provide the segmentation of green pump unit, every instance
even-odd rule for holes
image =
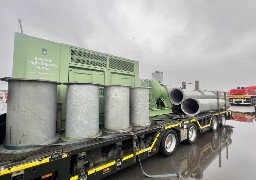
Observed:
[[[147,80],[141,80],[141,85],[145,87],[149,87],[150,89],[150,99],[149,106],[150,110],[149,113],[150,117],[152,117],[160,115],[164,115],[172,113],[172,105],[169,98],[168,88],[163,84],[159,82],[156,80],[149,80],[145,79]]]

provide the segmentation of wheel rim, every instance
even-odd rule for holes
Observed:
[[[195,126],[191,126],[189,129],[189,139],[190,141],[194,141],[196,137],[196,127]]]
[[[218,126],[217,121],[215,117],[213,120],[213,129],[216,130],[217,128],[217,124]]]
[[[174,134],[170,134],[166,137],[165,144],[165,148],[167,152],[171,152],[175,149],[176,145],[176,138]]]
[[[222,116],[222,125],[225,125],[226,123],[226,117],[224,116]]]

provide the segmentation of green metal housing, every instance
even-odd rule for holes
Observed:
[[[87,82],[101,85],[100,92],[100,111],[101,123],[103,119],[104,103],[104,85],[125,85],[133,87],[140,85],[139,74],[139,62],[107,54],[89,50],[69,45],[46,40],[18,33],[16,33],[15,36],[14,50],[13,69],[12,75],[14,78],[45,79],[60,82]],[[66,85],[60,85],[58,88],[58,103],[60,103],[62,108],[62,120],[66,119],[65,118]]]

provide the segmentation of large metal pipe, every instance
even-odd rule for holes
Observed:
[[[116,85],[105,86],[105,107],[104,111],[105,113],[105,117],[104,126],[106,130],[113,131],[119,131],[126,130],[130,128],[129,114],[130,110],[130,87],[126,86]]]
[[[200,99],[188,98],[181,104],[181,108],[184,113],[189,116],[194,116],[204,112],[215,111],[219,110],[218,109],[218,100],[216,99]],[[225,107],[225,100],[223,99],[219,99],[219,105],[220,109],[224,109]],[[230,106],[229,102],[228,104],[227,102],[227,108],[231,107]]]
[[[177,88],[173,88],[169,93],[169,97],[172,104],[176,105],[180,105],[184,100],[189,98],[200,99],[215,99],[217,98],[217,94],[215,92],[207,91],[204,92],[199,90],[200,91],[194,91],[185,89]]]
[[[131,88],[130,99],[131,99],[130,104],[131,102],[130,109],[130,117],[132,125],[137,126],[145,126],[150,125],[149,114],[149,88],[139,87],[134,87],[136,88]]]
[[[57,84],[58,83],[44,80],[39,80],[21,79],[7,78],[9,89],[9,93],[7,113],[6,130],[6,139],[5,143],[6,147],[21,148],[33,145],[43,145],[52,143],[58,139],[56,135],[56,121],[57,99]]]
[[[99,86],[94,84],[86,83],[67,83],[67,101],[66,124],[66,129],[65,134],[67,138],[75,139],[84,138],[88,138],[96,136],[99,134]]]
[[[199,91],[193,91],[185,89],[177,88],[172,89],[169,93],[169,97],[172,104],[176,105],[180,105],[185,99],[190,98],[197,98],[195,99],[203,98],[204,96],[203,92]]]

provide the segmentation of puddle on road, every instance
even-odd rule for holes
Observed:
[[[256,132],[255,118],[254,107],[241,107],[241,109],[237,106],[235,107],[231,107],[231,109],[236,111],[234,114],[234,120],[227,121],[227,125],[223,128],[218,129],[217,133],[206,132],[200,135],[196,143],[192,145],[187,145],[186,143],[182,143],[177,149],[175,154],[167,158],[160,155],[153,156],[141,162],[145,172],[151,175],[156,174],[177,173],[177,172],[181,174],[183,180],[197,179],[216,180],[216,179],[239,180],[243,179],[250,180],[254,180],[256,176],[255,166],[256,168],[256,143],[254,139]],[[107,178],[113,180],[122,179],[126,179],[130,180],[135,179],[148,179],[143,174],[138,163],[113,175]],[[157,178],[160,179],[165,179],[174,180],[179,178],[173,177],[169,177],[167,178]],[[247,113],[240,113],[245,112]]]

